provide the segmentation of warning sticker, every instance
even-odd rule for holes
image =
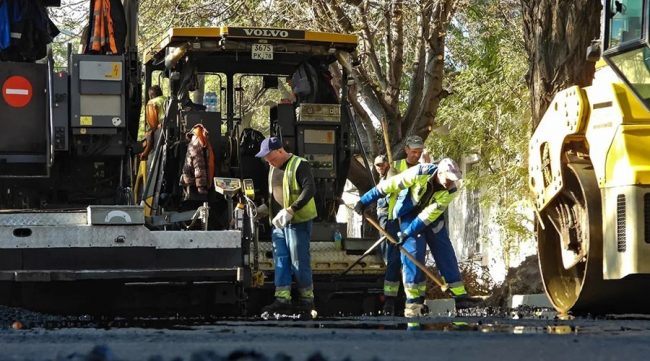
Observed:
[[[79,78],[82,80],[122,81],[122,74],[123,68],[121,62],[93,61],[84,61],[79,61]]]
[[[81,116],[80,119],[80,125],[83,126],[92,126],[93,122],[92,116]]]
[[[109,79],[113,79],[117,80],[121,79],[121,63],[112,63],[112,66],[111,71],[106,74],[105,73],[105,78]]]

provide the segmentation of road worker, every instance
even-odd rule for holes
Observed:
[[[162,89],[157,85],[153,85],[148,90],[148,95],[149,99],[146,105],[145,112],[145,121],[143,130],[144,134],[144,139],[142,143],[144,150],[139,156],[141,160],[147,160],[150,153],[153,149],[155,141],[155,135],[158,129],[162,127],[165,117],[165,110],[166,98],[163,94]]]
[[[270,164],[269,179],[269,205],[271,222],[273,226],[272,235],[273,251],[275,270],[275,302],[262,308],[262,312],[285,314],[291,314],[296,310],[300,313],[310,314],[314,309],[314,297],[311,265],[310,260],[310,243],[313,219],[317,217],[314,195],[316,190],[311,168],[308,161],[291,153],[286,152],[279,138],[275,137],[269,137],[262,142],[256,157],[263,159]],[[297,304],[297,309],[292,308],[291,290],[292,274],[296,278],[300,300]]]
[[[144,191],[144,185],[146,184],[148,175],[147,171],[151,165],[151,161],[149,158],[150,153],[154,150],[155,144],[160,134],[159,130],[163,126],[165,118],[165,110],[167,99],[163,94],[162,89],[157,85],[153,85],[148,90],[148,101],[145,108],[145,113],[144,122],[140,123],[138,133],[145,135],[141,142],[143,151],[137,155],[138,161],[138,168],[136,178],[134,182],[134,193],[136,197],[136,202],[139,203],[145,198]],[[146,206],[145,213],[147,216],[151,216],[151,208]]]
[[[382,248],[384,259],[386,264],[386,268],[384,284],[384,304],[383,311],[384,315],[395,315],[395,300],[398,294],[400,282],[400,272],[401,266],[399,249],[391,243],[386,241]],[[424,149],[424,143],[421,137],[414,135],[406,138],[404,148],[405,158],[398,160],[392,162],[389,173],[382,180],[391,176],[402,172],[419,163],[419,161]],[[386,220],[385,224],[381,224],[395,239],[399,230],[399,225],[396,219],[391,215],[397,199],[397,194],[391,194],[386,197]],[[381,208],[378,200],[378,210]]]
[[[368,205],[387,195],[398,194],[397,200],[391,212],[393,218],[398,220],[400,230],[396,238],[400,245],[421,263],[425,263],[425,251],[428,238],[433,238],[433,228],[441,221],[442,215],[456,194],[456,182],[462,177],[457,164],[449,158],[444,158],[438,165],[427,163],[414,166],[380,183],[362,196],[354,209],[361,214]],[[424,314],[424,300],[426,285],[423,272],[403,254],[401,260],[403,265],[402,270],[405,288],[406,300],[404,315],[408,317],[417,317]],[[453,295],[457,297],[466,297],[453,247],[447,238],[448,244],[441,244],[441,238],[435,238],[436,245],[432,249],[437,264],[449,286]],[[457,296],[454,289],[460,289],[464,292]]]

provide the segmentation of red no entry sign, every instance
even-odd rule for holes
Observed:
[[[2,95],[5,101],[10,107],[20,108],[26,106],[31,100],[33,93],[31,83],[25,77],[19,76],[10,76],[4,83],[2,87]]]

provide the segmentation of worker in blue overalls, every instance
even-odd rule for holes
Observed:
[[[467,295],[461,277],[456,256],[448,236],[437,228],[444,221],[442,215],[457,193],[456,182],[462,177],[457,163],[446,157],[438,165],[427,163],[414,166],[395,176],[383,181],[363,195],[355,207],[356,211],[360,213],[370,204],[391,194],[398,194],[395,206],[392,210],[394,218],[399,220],[398,242],[421,263],[425,263],[425,253],[427,243],[431,249],[434,259],[452,294],[460,304]],[[402,271],[406,296],[405,317],[417,317],[424,314],[424,298],[426,285],[423,272],[406,257],[401,255]]]

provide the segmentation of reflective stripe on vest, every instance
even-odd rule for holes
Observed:
[[[114,27],[111,15],[111,7],[110,0],[95,0],[93,10],[93,28],[89,29],[92,34],[90,39],[91,49],[96,52],[102,52],[102,50],[107,50],[106,53],[114,54],[118,53],[115,41]]]
[[[289,208],[299,196],[302,191],[302,189],[297,180],[295,174],[299,165],[304,159],[293,154],[289,159],[283,175],[283,182],[282,186],[283,192],[283,208]],[[316,218],[317,214],[314,198],[313,197],[300,209],[295,211],[291,223],[302,223]],[[268,180],[269,188],[269,194],[272,195],[273,188],[272,185],[272,175],[275,167],[271,167]],[[271,205],[268,206],[271,210]],[[271,211],[269,214],[272,217]]]

